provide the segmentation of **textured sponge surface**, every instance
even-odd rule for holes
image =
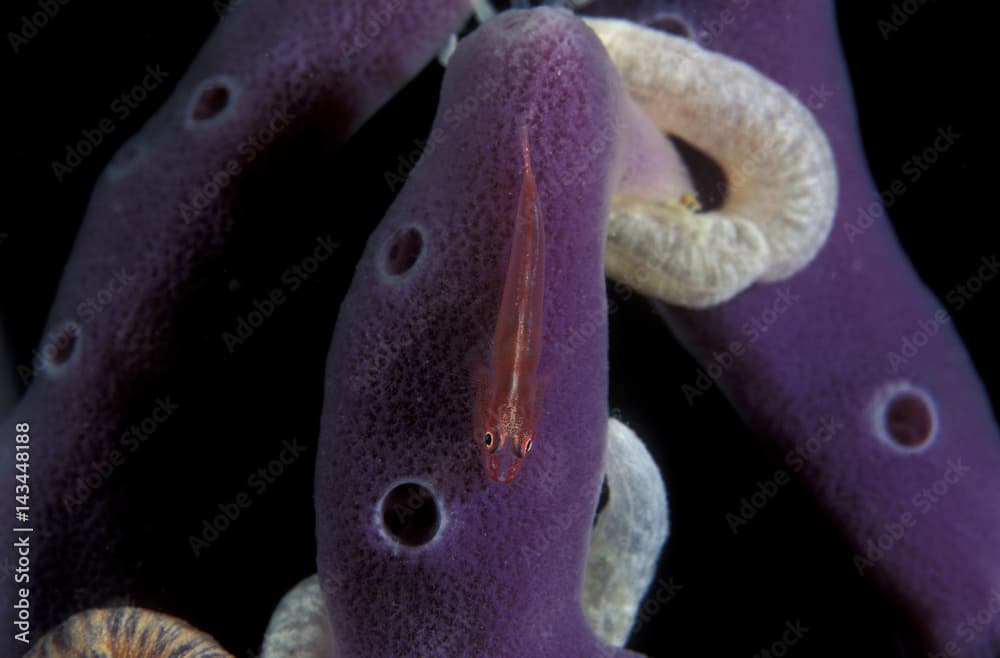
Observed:
[[[585,624],[580,603],[586,549],[602,474],[607,414],[607,326],[602,254],[610,187],[619,169],[616,137],[623,99],[619,83],[595,35],[567,11],[546,9],[502,14],[465,39],[452,57],[427,151],[368,245],[341,311],[329,358],[316,483],[319,575],[339,643],[349,655],[577,656],[621,650],[600,647]],[[545,385],[534,447],[513,483],[499,484],[486,477],[472,432],[473,368],[486,364],[498,309],[522,175],[519,129],[527,127],[545,232],[545,292],[541,372]],[[398,541],[386,516],[437,519],[437,531],[417,546]],[[416,494],[400,496],[386,511],[384,496],[399,485]]]

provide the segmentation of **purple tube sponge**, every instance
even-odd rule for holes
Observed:
[[[749,425],[781,453],[785,464],[801,477],[850,542],[859,574],[872,578],[908,612],[927,648],[936,655],[997,655],[1000,644],[1000,480],[1000,437],[983,389],[943,305],[920,283],[886,222],[865,211],[880,200],[867,173],[855,122],[849,83],[839,49],[831,3],[774,3],[674,2],[649,3],[626,14],[636,21],[655,24],[667,15],[709,47],[746,62],[792,91],[826,90],[815,115],[832,148],[840,183],[833,226],[825,246],[804,270],[774,285],[757,285],[729,301],[699,312],[661,304],[667,323],[705,367],[719,373],[719,384]],[[703,390],[689,385],[684,392],[692,402]],[[746,163],[722,163],[730,176]],[[707,31],[724,19],[729,29]]]
[[[176,408],[171,400],[154,405],[152,391],[175,357],[180,334],[190,330],[192,297],[219,261],[233,234],[232,201],[275,143],[290,144],[303,133],[327,147],[336,146],[419,71],[468,15],[467,2],[249,3],[228,15],[176,88],[171,100],[118,152],[99,180],[47,322],[34,382],[4,423],[30,425],[32,483],[46,483],[31,490],[33,638],[74,610],[122,597],[141,557],[133,556],[124,535],[144,531],[124,522],[129,508],[141,510],[145,501],[126,498],[121,488],[121,440],[131,421],[151,409],[160,423]],[[99,313],[81,314],[82,303],[110,280],[126,286],[127,294],[114,295]],[[0,471],[13,474],[13,448],[0,451]],[[17,589],[11,580],[4,587],[4,609],[11,610]],[[0,513],[13,519],[13,499],[5,496]],[[89,484],[95,464],[108,464],[108,471]],[[86,505],[79,504],[81,482],[86,490]]]
[[[626,105],[620,82],[594,33],[562,9],[504,13],[462,41],[451,59],[427,151],[370,241],[341,310],[330,353],[316,477],[318,570],[337,647],[351,656],[457,655],[570,656],[629,654],[597,640],[583,618],[581,599],[587,546],[601,480],[607,423],[607,341],[603,251],[611,186],[620,174],[618,128]],[[522,175],[520,127],[527,129],[545,232],[545,301],[540,372],[547,380],[535,445],[512,484],[495,483],[485,475],[472,432],[472,368],[485,362],[499,305]]]

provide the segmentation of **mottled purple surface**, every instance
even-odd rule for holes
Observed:
[[[813,109],[836,154],[840,184],[838,212],[830,239],[815,261],[800,274],[775,285],[755,287],[713,310],[662,309],[669,325],[707,369],[711,364],[725,393],[750,426],[780,452],[783,462],[798,472],[850,542],[860,569],[905,607],[929,649],[949,655],[993,655],[1000,649],[1000,438],[981,383],[947,317],[947,309],[921,284],[882,214],[858,138],[851,91],[838,44],[831,3],[805,3],[777,0],[768,3],[682,2],[600,3],[587,10],[597,14],[610,13],[642,22],[664,12],[683,19],[703,45],[747,62],[793,91]],[[887,384],[906,381],[928,393],[936,410],[937,438],[925,451],[904,455],[876,438],[871,410],[874,395]],[[755,330],[767,337],[747,345]],[[859,219],[864,211],[874,220]]]
[[[198,320],[190,302],[219,260],[232,234],[231,201],[256,174],[263,154],[304,134],[311,136],[314,151],[338,145],[427,62],[469,13],[464,2],[387,2],[251,3],[228,15],[177,86],[170,101],[116,155],[98,183],[49,316],[40,352],[71,318],[81,327],[73,354],[57,376],[37,371],[33,384],[3,425],[29,421],[32,431],[32,564],[33,638],[76,609],[121,598],[144,557],[131,554],[135,537],[150,533],[143,500],[133,498],[113,453],[128,461],[124,437],[130,424],[151,416],[161,425],[176,411],[176,399],[154,402],[157,381],[170,367],[179,341]],[[117,278],[128,291],[114,296],[97,312],[81,310],[83,302]],[[13,449],[0,452],[0,471],[12,473]],[[225,86],[229,96],[200,95],[206,83]],[[4,608],[10,610],[14,582],[4,584]],[[13,500],[4,495],[0,513],[11,519]],[[79,496],[81,481],[89,475],[98,483]],[[180,439],[173,452],[191,449]],[[211,438],[193,435],[194,442]]]
[[[601,480],[607,418],[607,348],[605,287],[602,258],[610,184],[618,174],[615,129],[622,107],[621,85],[595,35],[564,10],[505,13],[464,40],[449,65],[429,151],[370,240],[340,314],[330,354],[316,478],[318,566],[338,645],[350,656],[551,656],[626,655],[624,649],[602,648],[585,623],[580,602],[587,543]],[[518,126],[526,124],[546,235],[545,311],[540,371],[548,377],[535,446],[514,482],[500,485],[485,476],[472,435],[472,367],[486,359],[500,297],[522,172]],[[444,517],[436,539],[419,548],[401,548],[380,530],[379,500],[392,486],[418,482],[432,490]],[[412,267],[397,275],[386,273],[393,246],[412,229],[421,234],[423,247]]]

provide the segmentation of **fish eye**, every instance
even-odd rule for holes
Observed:
[[[533,444],[533,440],[529,437],[523,441],[521,450],[522,456],[526,455],[531,451]]]
[[[495,450],[496,442],[496,438],[493,432],[487,430],[483,437],[483,443],[486,448],[491,451]]]

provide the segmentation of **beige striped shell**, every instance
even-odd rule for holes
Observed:
[[[172,616],[137,607],[121,607],[87,610],[72,616],[31,647],[24,658],[233,658],[231,654],[223,649],[211,636]]]

